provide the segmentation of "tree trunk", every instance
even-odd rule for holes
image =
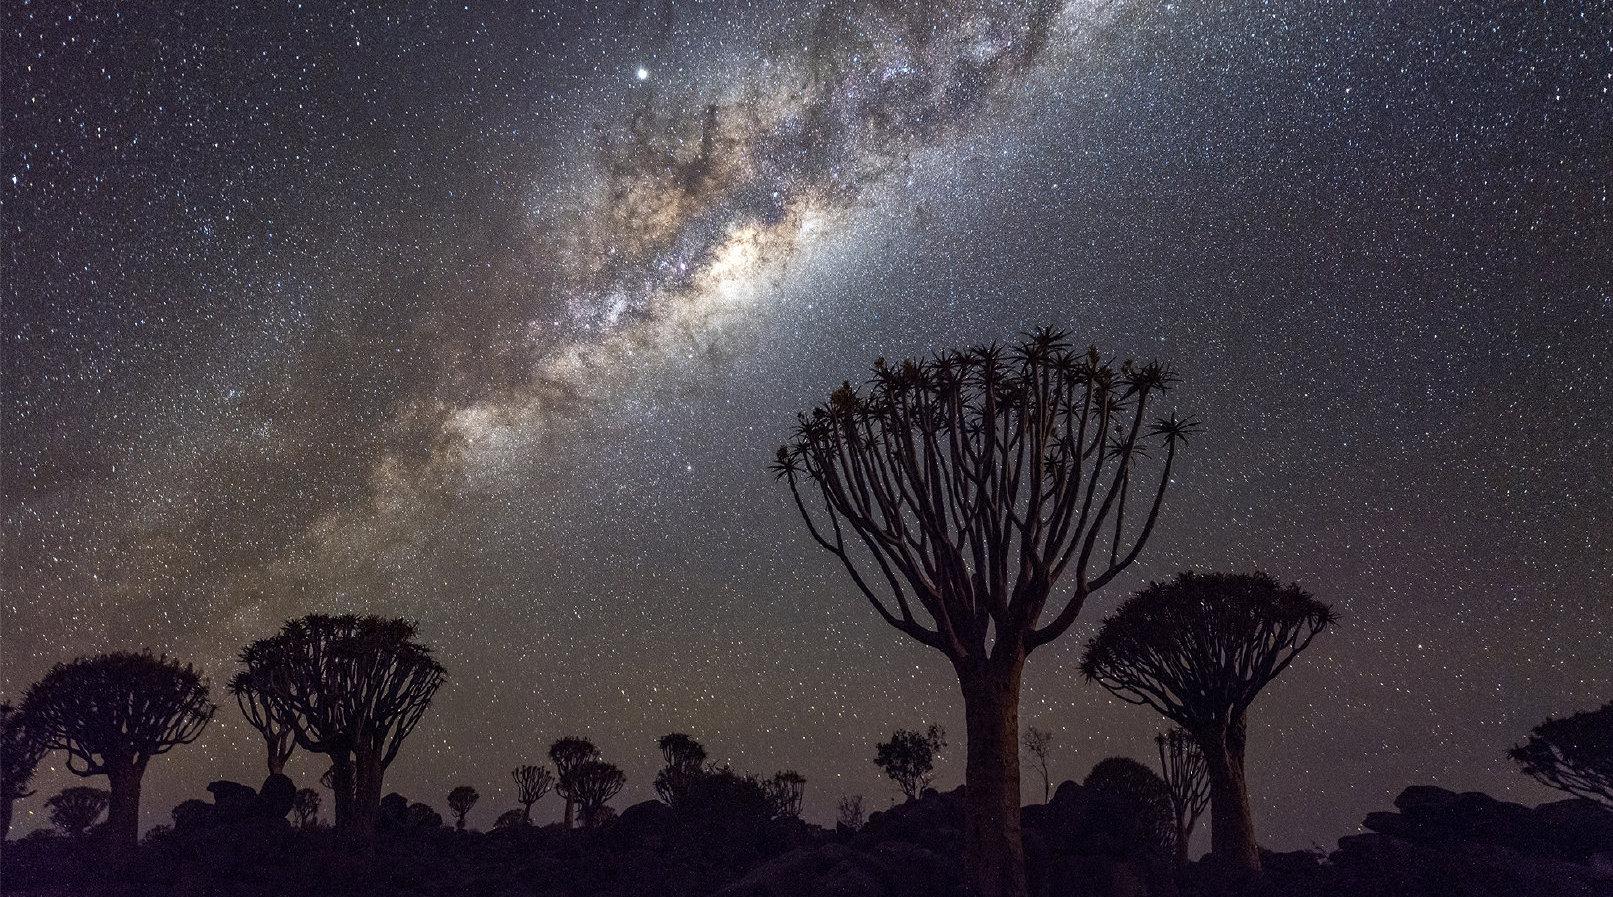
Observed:
[[[335,829],[340,832],[351,831],[353,810],[353,769],[351,756],[345,752],[332,753],[331,788],[334,802],[333,813]]]
[[[528,802],[523,804],[523,823],[529,827],[531,824],[531,815],[532,803]]]
[[[370,840],[375,832],[383,782],[384,770],[378,753],[369,751],[358,751],[354,753],[353,772],[353,790],[350,833],[361,840]]]
[[[9,833],[13,816],[14,806],[14,799],[7,797],[0,800],[0,840],[9,837]]]
[[[567,829],[574,828],[574,816],[575,802],[570,798],[565,798],[564,815],[564,824]]]
[[[1205,757],[1210,790],[1212,839],[1212,854],[1223,864],[1252,873],[1260,873],[1260,861],[1244,773],[1245,719],[1239,714],[1223,731],[1210,733],[1199,740]]]
[[[989,661],[977,670],[960,671],[967,727],[965,851],[965,878],[976,897],[1023,897],[1027,894],[1020,812],[1021,805],[1018,736],[1018,713],[1023,656],[1003,662]]]
[[[139,831],[139,806],[144,764],[139,762],[107,768],[109,793],[108,813],[105,830],[109,845],[115,850],[132,850],[138,845]]]

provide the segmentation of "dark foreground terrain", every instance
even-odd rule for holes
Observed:
[[[7,895],[136,895],[154,897],[290,895],[565,895],[722,895],[728,897],[959,897],[961,794],[928,791],[919,799],[871,816],[861,831],[836,831],[718,803],[674,809],[654,800],[635,805],[589,830],[514,825],[485,833],[454,831],[432,810],[394,795],[384,801],[382,830],[369,854],[340,843],[329,829],[296,830],[284,820],[283,788],[265,787],[265,796],[233,782],[212,785],[213,802],[189,801],[174,810],[175,825],[152,831],[134,858],[116,863],[93,840],[38,833],[5,844],[0,880]],[[1105,897],[1236,894],[1441,897],[1613,895],[1613,813],[1588,800],[1566,800],[1530,808],[1475,793],[1458,794],[1434,787],[1408,787],[1389,810],[1365,818],[1367,833],[1342,838],[1333,853],[1265,854],[1265,874],[1259,882],[1228,881],[1201,861],[1176,874],[1142,815],[1121,801],[1067,781],[1048,804],[1024,808],[1025,837],[1033,894]]]

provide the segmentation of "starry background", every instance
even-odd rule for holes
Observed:
[[[588,733],[630,776],[619,806],[650,796],[658,734],[688,730],[740,769],[805,773],[808,817],[828,823],[840,795],[861,793],[878,809],[895,793],[870,762],[877,738],[935,720],[962,734],[957,688],[942,658],[883,627],[806,535],[765,465],[799,411],[872,362],[1057,324],[1115,354],[1169,359],[1185,381],[1173,401],[1205,419],[1136,574],[1099,597],[1070,635],[1031,658],[1022,718],[1056,733],[1055,782],[1115,753],[1149,759],[1158,720],[1078,680],[1079,647],[1127,589],[1182,568],[1263,568],[1334,603],[1342,619],[1253,709],[1250,778],[1262,840],[1280,849],[1331,843],[1409,783],[1432,783],[1535,803],[1550,795],[1510,768],[1503,751],[1544,716],[1593,706],[1613,694],[1613,358],[1613,10],[1605,3],[1054,2],[490,4],[95,4],[11,1],[4,21],[5,581],[0,691],[14,699],[52,663],[86,652],[147,646],[193,660],[221,684],[239,647],[300,612],[351,609],[417,617],[452,678],[388,775],[388,788],[437,804],[459,782],[479,788],[478,827],[515,803],[506,772],[563,734]],[[260,779],[262,745],[225,695],[203,740],[154,762],[145,782],[145,825],[214,778]],[[26,830],[67,775],[51,768],[18,813]],[[961,780],[961,744],[943,760],[940,785]],[[288,771],[308,785],[323,768],[299,754]]]

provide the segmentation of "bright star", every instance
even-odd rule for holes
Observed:
[[[636,78],[640,81],[644,81],[648,79],[650,75],[650,73],[647,68],[641,66],[636,69]]]

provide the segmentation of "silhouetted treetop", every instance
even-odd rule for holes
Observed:
[[[549,756],[555,767],[556,774],[554,790],[564,800],[564,821],[568,828],[573,824],[577,805],[579,801],[573,775],[577,769],[586,763],[599,758],[598,748],[589,739],[573,736],[567,736],[554,741],[549,750]]]
[[[77,659],[56,665],[28,691],[21,713],[48,748],[66,751],[68,769],[81,776],[105,774],[112,765],[142,763],[199,737],[216,708],[208,700],[208,685],[192,667],[164,656],[121,652]]]
[[[907,800],[914,800],[933,781],[935,760],[946,744],[944,728],[932,724],[924,733],[908,730],[897,730],[889,742],[878,743],[874,763],[898,784]]]
[[[1529,775],[1544,784],[1575,796],[1595,800],[1613,808],[1613,701],[1597,709],[1578,713],[1562,718],[1549,718],[1535,727],[1523,743],[1511,749],[1508,755]]]
[[[101,815],[108,807],[111,795],[106,790],[83,786],[73,786],[64,789],[45,802],[51,824],[67,836],[81,836],[98,821]]]
[[[1088,592],[1101,588],[1136,560],[1157,519],[1178,446],[1196,425],[1170,417],[1147,423],[1148,405],[1177,381],[1161,363],[1108,363],[1094,350],[1074,352],[1063,333],[1043,329],[1011,349],[993,344],[890,365],[880,358],[865,389],[845,383],[822,405],[801,416],[794,440],[779,450],[774,468],[788,483],[814,540],[841,559],[854,582],[887,623],[957,660],[989,654],[989,631],[1022,652],[1054,640],[1073,623]],[[1163,446],[1164,456],[1140,520],[1128,531],[1127,504],[1149,442]],[[1046,624],[1039,623],[1048,589],[1073,563],[1078,581],[1069,599]],[[814,514],[800,492],[803,477],[816,484],[821,508]],[[873,581],[888,585],[892,604],[875,592]],[[857,560],[857,548],[875,561],[872,570]],[[932,620],[928,627],[917,618],[915,604]]]
[[[673,733],[662,736],[658,741],[658,746],[668,767],[697,768],[705,761],[707,754],[702,744],[688,735],[680,733]]]
[[[570,792],[580,809],[582,821],[589,826],[598,824],[602,818],[601,814],[606,804],[620,792],[625,785],[625,774],[614,765],[597,759],[589,759],[571,769],[566,777]]]
[[[1082,673],[1129,702],[1148,705],[1183,725],[1225,719],[1235,711],[1247,708],[1265,685],[1282,672],[1319,632],[1337,620],[1330,607],[1296,585],[1282,585],[1266,574],[1199,573],[1188,571],[1167,583],[1152,583],[1126,600],[1102,625],[1097,636],[1087,646],[1081,664]]]
[[[479,800],[479,793],[474,787],[467,785],[460,785],[452,789],[447,798],[448,805],[456,817],[456,830],[465,831],[467,815]]]

